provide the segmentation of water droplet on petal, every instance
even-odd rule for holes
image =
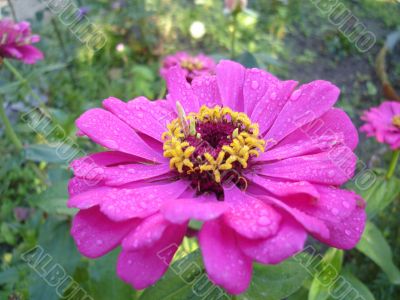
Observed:
[[[105,142],[103,142],[106,147],[112,150],[117,150],[119,146],[118,145],[116,141],[109,139],[105,140],[103,141]]]
[[[272,221],[268,218],[264,216],[260,217],[258,220],[258,224],[262,226],[265,226],[270,224],[271,222]]]
[[[302,92],[301,90],[298,90],[294,91],[291,97],[292,102],[293,101],[297,101],[300,96],[301,96]]]
[[[335,216],[339,214],[339,210],[336,208],[334,208],[331,210],[333,215],[335,215]]]
[[[253,89],[258,89],[259,85],[260,84],[256,81],[252,81],[251,86]]]

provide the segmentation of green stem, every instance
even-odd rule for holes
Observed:
[[[6,114],[4,107],[4,102],[2,98],[0,98],[0,116],[1,120],[4,125],[6,135],[15,146],[19,152],[20,151],[23,150],[23,145],[22,143],[16,134]]]
[[[234,59],[236,55],[235,49],[236,41],[237,22],[237,14],[235,11],[232,16],[233,20],[232,25],[231,42],[231,46],[230,53],[231,59]]]
[[[38,102],[42,110],[50,115],[48,110],[47,109],[39,95],[36,94],[31,87],[28,82],[22,75],[8,60],[4,59],[3,62],[3,63],[10,71],[20,83],[25,85],[29,88],[29,92]]]
[[[388,171],[386,175],[386,178],[389,179],[392,177],[395,171],[397,164],[398,161],[400,156],[400,150],[395,150],[393,153],[393,154],[389,167]]]
[[[63,54],[64,59],[67,65],[67,71],[69,75],[71,81],[74,88],[76,89],[76,82],[75,76],[71,69],[71,67],[68,63],[68,53],[66,49],[65,43],[60,30],[57,24],[57,21],[53,18],[52,17],[51,22],[52,25],[60,46],[61,50]]]
[[[17,18],[14,6],[13,5],[11,0],[7,0],[8,4],[8,5],[10,8],[11,12],[14,22],[17,22]]]

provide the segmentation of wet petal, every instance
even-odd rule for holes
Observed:
[[[223,60],[216,66],[217,81],[220,94],[223,105],[228,107],[236,111],[243,111],[243,88],[245,73],[245,68],[238,63],[231,61]]]
[[[265,264],[276,264],[288,258],[301,251],[304,247],[305,242],[307,238],[307,234],[303,227],[289,216],[285,216],[285,217],[281,224],[278,232],[272,237],[266,239],[256,240],[247,239],[243,237],[239,238],[239,244],[241,249],[246,255],[259,262]]]
[[[191,112],[199,112],[199,102],[190,85],[186,80],[185,73],[179,66],[168,68],[167,75],[167,83],[168,93],[167,98],[170,104],[172,109],[176,111],[176,102],[179,101],[187,114]]]
[[[340,185],[346,182],[352,178],[354,174],[357,158],[350,148],[346,147],[335,147],[329,151],[321,153],[290,158],[275,162],[262,165],[257,169],[258,174],[279,178],[283,178],[291,180],[303,181],[307,181],[315,183],[319,183],[335,185]]]
[[[212,282],[225,288],[228,293],[235,294],[239,294],[245,291],[250,284],[252,272],[252,263],[250,259],[242,253],[238,245],[234,231],[225,225],[219,220],[212,220],[204,223],[199,235],[199,241],[205,267],[208,275]]]
[[[127,251],[136,250],[145,247],[149,247],[153,246],[156,242],[160,240],[168,226],[172,226],[171,223],[167,222],[161,214],[156,214],[145,219],[132,231],[126,236],[122,242],[122,248]]]
[[[147,135],[161,142],[162,142],[161,136],[166,130],[166,123],[177,117],[175,113],[169,106],[165,100],[150,101],[144,97],[139,97],[126,103],[114,97],[103,100],[103,105],[106,109],[114,114],[134,129]]]
[[[111,167],[104,168],[104,172],[103,177],[105,185],[118,186],[128,183],[142,180],[146,179],[150,179],[164,174],[170,173],[171,171],[169,164],[159,164],[161,165],[153,164],[137,164],[130,164],[122,165]],[[175,176],[172,172],[170,176],[170,177]]]
[[[161,162],[165,160],[160,153],[157,153],[144,142],[133,129],[110,112],[100,109],[95,108],[87,111],[78,118],[76,122],[77,127],[86,135],[90,137],[95,142],[103,146],[112,150],[116,150],[150,160],[156,162]]]
[[[172,183],[156,185],[151,185],[132,189],[126,188],[119,188],[114,191],[106,193],[102,195],[101,210],[104,213],[110,218],[116,221],[120,221],[136,217],[143,218],[155,213],[159,210],[162,204],[166,201],[178,198],[189,186],[189,182],[181,180]]]
[[[267,91],[261,100],[257,102],[252,112],[251,117],[252,121],[259,124],[260,130],[262,134],[268,130],[277,118],[279,114],[287,102],[293,90],[297,86],[298,82],[290,80],[289,81],[271,82]]]
[[[224,202],[229,206],[229,210],[225,213],[223,217],[226,223],[238,233],[246,237],[254,239],[261,238],[265,238],[275,234],[278,229],[281,217],[271,206],[258,199],[249,196],[245,193],[239,190],[235,185],[229,188],[224,188]]]
[[[261,176],[254,175],[249,177],[251,181],[261,186],[276,196],[284,197],[288,196],[292,196],[297,194],[305,194],[311,196],[312,198],[319,199],[320,195],[316,188],[311,184],[305,181],[293,182],[274,180],[266,178]]]
[[[119,245],[120,241],[137,225],[137,220],[132,220],[124,222],[113,222],[100,212],[96,206],[95,208],[79,211],[73,219],[71,233],[80,252],[84,255],[90,258],[95,258],[104,255]]]
[[[133,251],[129,251],[123,250],[119,256],[117,264],[117,273],[120,278],[138,290],[143,289],[153,284],[160,279],[167,270],[171,261],[183,238],[186,230],[186,226],[171,226],[166,230],[159,241],[149,248],[143,248]]]
[[[166,202],[161,209],[161,211],[165,218],[171,222],[181,224],[191,219],[203,221],[211,220],[217,218],[227,210],[228,206],[223,202],[219,202],[213,194],[208,196],[202,196],[198,197],[189,199],[177,199]]]
[[[271,139],[278,142],[298,128],[320,117],[331,108],[339,97],[340,90],[334,85],[326,81],[319,80],[303,85],[297,90],[293,92],[289,100],[285,105],[272,126],[265,136],[266,140]]]
[[[219,91],[216,76],[202,76],[200,77],[196,77],[192,82],[192,87],[194,94],[198,97],[200,106],[205,105],[209,107],[213,107],[217,105],[222,105],[221,98]]]

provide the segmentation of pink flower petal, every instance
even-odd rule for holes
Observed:
[[[101,211],[107,215],[110,218],[116,221],[120,221],[138,217],[139,218],[143,218],[148,216],[157,212],[165,201],[176,199],[188,188],[190,182],[181,180],[172,183],[156,185],[151,185],[132,189],[126,188],[119,188],[114,191],[106,193],[98,198],[103,198],[101,204]]]
[[[243,237],[239,237],[239,244],[242,251],[250,258],[264,264],[276,264],[294,255],[303,249],[307,236],[307,234],[303,227],[289,216],[286,216],[282,222],[278,232],[272,237],[266,239],[256,240],[247,239]]]
[[[95,108],[87,111],[78,118],[76,122],[77,127],[86,135],[90,137],[95,142],[112,150],[116,150],[143,158],[144,158],[150,161],[159,162],[166,161],[159,153],[157,153],[145,143],[143,141],[132,128],[111,113],[102,109]]]
[[[18,50],[22,55],[22,61],[27,64],[35,64],[38,60],[42,60],[44,57],[43,53],[38,49],[35,47],[31,45],[26,45],[19,47]]]
[[[185,73],[180,67],[176,66],[168,69],[167,74],[167,83],[168,93],[167,98],[172,108],[176,111],[176,102],[179,101],[187,114],[191,112],[199,112],[199,102],[190,85],[187,81],[185,75]]]
[[[252,112],[251,117],[252,121],[259,124],[260,130],[262,134],[268,130],[274,122],[283,108],[287,102],[292,92],[299,83],[295,81],[290,80],[286,81],[279,81],[275,82],[271,81],[267,91],[261,100],[256,103]]]
[[[152,101],[149,100],[144,97],[139,97],[126,103],[114,97],[110,97],[103,101],[103,105],[106,109],[114,114],[123,121],[136,130],[145,134],[161,142],[162,142],[162,134],[167,130],[166,123],[176,117],[176,114],[164,100]]]
[[[292,207],[277,199],[271,197],[263,196],[262,197],[258,196],[261,200],[262,199],[268,203],[273,204],[273,205],[282,209],[288,213],[299,223],[309,232],[318,238],[329,238],[329,230],[325,223],[317,218],[309,215],[296,208]]]
[[[105,254],[114,249],[127,234],[131,230],[137,225],[137,220],[132,220],[124,222],[114,222],[110,220],[99,211],[97,207],[86,210],[79,211],[73,220],[72,225],[71,234],[75,240],[77,247],[82,254],[90,258],[96,258]]]
[[[316,154],[290,158],[275,162],[262,165],[258,168],[257,173],[262,175],[299,181],[307,181],[315,183],[319,183],[335,185],[340,185],[346,182],[352,178],[354,174],[357,158],[351,150],[347,147],[335,147],[328,152],[324,152]]]
[[[280,113],[275,122],[267,133],[265,137],[266,140],[271,139],[278,142],[298,128],[320,117],[332,107],[338,98],[340,91],[337,87],[330,83],[322,80],[319,80],[303,85],[297,90],[293,92],[289,100]]]
[[[230,228],[225,225],[219,220],[212,220],[204,223],[199,235],[199,241],[206,271],[212,282],[225,288],[228,293],[233,294],[239,294],[245,291],[250,284],[252,272],[252,261],[242,253],[238,246],[235,234]]]
[[[115,189],[101,185],[99,187],[87,188],[82,187],[82,189],[79,193],[75,193],[71,195],[67,202],[67,207],[72,208],[87,209],[98,205],[103,202],[108,198],[112,197],[112,194],[115,193]]]
[[[352,212],[347,218],[343,219],[339,222],[324,221],[329,229],[330,233],[330,238],[316,237],[321,241],[333,247],[346,250],[354,248],[359,241],[361,237],[365,227],[366,221],[365,205],[362,199],[358,198],[361,204],[357,205],[355,209]]]
[[[290,205],[312,216],[324,221],[335,222],[340,222],[349,217],[349,216],[356,207],[357,199],[360,197],[353,192],[328,186],[318,185],[316,187],[320,195],[319,200],[310,202],[299,201],[296,199],[290,200]]]
[[[263,99],[264,95],[269,91],[274,90],[275,86],[279,85],[279,79],[269,73],[259,69],[251,68],[253,69],[246,69],[245,73],[245,77],[243,89],[244,103],[244,112],[250,116],[251,115],[256,104]]]
[[[156,214],[145,219],[132,231],[126,236],[122,242],[122,248],[126,251],[138,250],[145,247],[148,248],[152,246],[161,239],[167,227],[171,225],[170,223],[165,220],[161,214]]]
[[[243,88],[245,73],[245,68],[238,63],[231,61],[223,60],[217,65],[216,69],[217,81],[221,98],[223,105],[228,107],[236,111],[243,111],[244,106],[243,101]]]
[[[202,196],[198,197],[189,199],[177,199],[168,201],[162,206],[161,211],[165,218],[171,222],[175,223],[180,224],[184,223],[192,219],[203,221],[211,220],[217,218],[227,210],[227,205],[223,202],[219,202],[213,194],[208,196]]]
[[[342,110],[336,109],[331,109],[321,117],[299,128],[289,135],[274,147],[263,153],[255,160],[260,161],[268,161],[315,153],[327,151],[332,148],[339,145],[347,146],[350,150],[354,150],[358,143],[358,136],[357,131],[350,119]]]
[[[229,188],[224,188],[224,202],[229,205],[229,209],[223,216],[226,223],[238,233],[244,236],[252,239],[265,238],[275,234],[278,230],[281,217],[272,207],[260,200],[249,196],[245,193],[239,190],[235,185]]]
[[[84,178],[73,177],[68,183],[68,191],[70,198],[72,198],[77,195],[79,194],[98,187],[102,186],[102,184],[97,181],[91,181]]]
[[[192,87],[194,94],[198,97],[200,106],[205,105],[209,107],[213,107],[217,105],[222,105],[221,98],[219,91],[216,76],[202,76],[200,77],[196,77],[192,82]]]
[[[144,248],[134,251],[127,251],[123,250],[119,256],[117,264],[117,273],[120,278],[133,286],[133,288],[140,290],[145,288],[153,284],[160,279],[167,270],[170,263],[184,236],[186,230],[186,226],[171,226],[167,229],[165,231],[161,239],[149,248]]]
[[[139,164],[128,164],[111,167],[104,168],[103,180],[106,185],[114,186],[118,186],[123,185],[127,183],[134,182],[146,179],[150,179],[158,176],[170,173],[170,178],[176,175],[172,172],[168,164],[163,164],[159,165],[155,164]]]
[[[254,175],[249,177],[251,181],[261,186],[276,196],[281,197],[291,196],[301,194],[305,194],[315,199],[319,199],[320,195],[316,188],[313,185],[306,181],[295,182],[281,181],[274,180],[266,178],[261,176]]]
[[[74,160],[70,165],[73,171],[75,176],[86,179],[92,181],[102,181],[104,177],[104,170],[106,166],[113,165],[129,163],[137,162],[138,160],[136,157],[122,152],[114,151],[107,152],[101,152],[88,155]]]

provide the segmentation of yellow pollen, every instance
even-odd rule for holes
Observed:
[[[213,176],[215,182],[220,183],[223,176],[223,172],[239,167],[244,169],[248,167],[248,160],[252,157],[257,157],[259,153],[265,151],[265,141],[259,137],[259,129],[258,124],[252,123],[248,116],[244,113],[232,111],[229,107],[216,106],[212,108],[203,105],[198,113],[185,114],[182,107],[178,104],[178,113],[179,117],[171,121],[167,126],[167,131],[162,134],[164,157],[170,158],[170,165],[171,169],[176,169],[179,173],[188,174],[207,172]],[[207,152],[201,155],[196,154],[196,147],[191,145],[188,141],[188,137],[189,139],[201,142],[202,137],[196,130],[196,125],[200,125],[206,123],[215,124],[216,128],[219,124],[231,124],[234,129],[231,135],[225,137],[231,142],[223,146],[216,157]]]
[[[393,117],[392,122],[394,126],[395,124],[395,126],[400,128],[400,115],[397,115]]]
[[[181,64],[181,67],[190,71],[196,70],[200,70],[204,67],[203,66],[202,62],[197,59],[186,59],[182,61],[181,60],[180,66]]]

